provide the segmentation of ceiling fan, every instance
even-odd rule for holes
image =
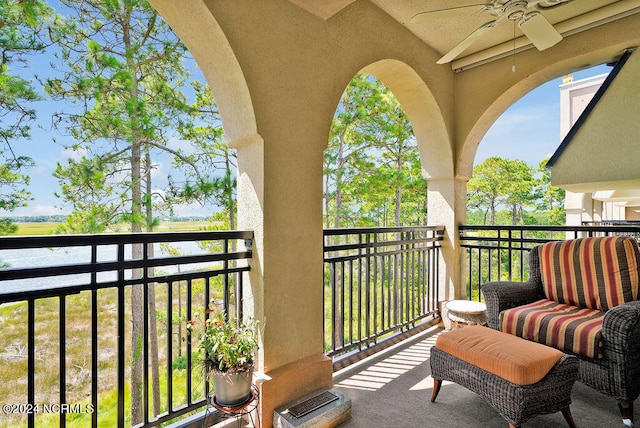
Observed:
[[[476,13],[487,13],[495,17],[494,21],[487,22],[475,30],[445,55],[437,61],[438,65],[451,62],[483,35],[495,27],[501,21],[506,18],[519,27],[522,32],[534,45],[537,49],[541,51],[553,46],[563,38],[540,12],[548,10],[567,3],[572,0],[495,0],[490,3],[463,7],[483,6]],[[441,10],[423,12],[415,15],[412,19],[417,16],[451,9],[439,9]]]

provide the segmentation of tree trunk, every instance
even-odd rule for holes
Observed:
[[[132,425],[140,423],[144,420],[143,413],[144,408],[143,404],[144,392],[143,371],[145,358],[143,354],[144,328],[144,318],[146,310],[144,306],[144,289],[141,283],[132,286],[132,338],[131,381],[131,421]],[[142,191],[141,184],[142,174],[141,170],[142,154],[142,113],[138,107],[129,113],[131,136],[131,157],[130,161],[131,169],[131,233],[142,232]],[[131,86],[130,99],[137,102],[140,96],[140,91],[138,77],[136,73],[137,69],[132,57],[127,57],[127,67],[131,74],[132,81]],[[123,38],[124,45],[127,50],[132,49],[130,28],[126,23],[123,27]],[[141,259],[143,255],[143,243],[136,243],[132,245],[132,259]],[[141,269],[136,269],[132,272],[135,278],[141,278],[143,273]]]
[[[342,177],[345,163],[344,151],[345,147],[344,138],[344,133],[342,133],[339,138],[339,144],[337,161],[336,178],[336,203],[335,210],[334,227],[341,227],[342,188]]]
[[[148,304],[149,330],[149,348],[151,362],[152,378],[152,387],[154,414],[158,416],[161,412],[159,369],[159,362],[158,339],[155,288],[155,283],[147,284]],[[145,161],[146,191],[147,195],[146,202],[146,212],[147,232],[153,232],[153,214],[151,198],[152,189],[151,182],[151,161],[148,145],[145,149]],[[154,257],[154,245],[150,243],[147,250],[149,259]],[[148,272],[149,277],[154,275],[154,267],[149,267]]]
[[[143,289],[142,284],[132,285],[131,295],[132,303],[132,331],[131,344],[132,348],[131,371],[131,421],[133,425],[143,422],[143,366],[144,362],[143,347],[144,308]],[[141,211],[141,186],[140,181],[141,159],[141,150],[139,142],[133,144],[131,156],[132,189],[131,222],[131,231],[134,233],[143,231],[139,222]],[[142,244],[136,242],[132,247],[132,259],[141,259],[143,255]],[[142,278],[142,269],[135,269],[132,275],[136,278]]]
[[[493,199],[491,202],[490,200],[489,213],[489,223],[490,225],[494,225],[495,223],[495,202]]]

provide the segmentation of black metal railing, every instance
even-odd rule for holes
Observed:
[[[588,226],[487,226],[465,225],[459,226],[460,238],[460,245],[466,252],[465,258],[467,299],[481,300],[480,285],[486,282],[499,280],[518,281],[527,281],[529,273],[529,267],[528,254],[530,249],[537,245],[554,240],[573,239],[582,237],[619,235],[640,237],[640,225],[611,225],[601,224]]]
[[[351,352],[361,351],[376,344],[382,339],[410,328],[437,311],[438,281],[438,261],[444,227],[398,227],[385,228],[325,229],[324,234],[324,277],[325,351],[330,356],[343,356]]]
[[[209,385],[203,378],[197,350],[192,348],[186,332],[186,322],[211,306],[242,317],[243,272],[249,271],[250,248],[244,248],[253,238],[253,232],[213,232],[13,237],[0,237],[0,317],[2,321],[0,340],[3,416],[9,426],[66,426],[71,419],[79,426],[155,426],[206,406]],[[142,420],[131,422],[131,358],[142,359]],[[131,341],[133,328],[140,328],[142,340],[133,345]],[[135,312],[141,315],[142,322],[134,327]],[[154,406],[154,384],[157,398],[160,408]],[[143,299],[137,303],[132,301],[134,294]]]
[[[600,226],[615,227],[619,227],[640,226],[640,220],[602,220],[600,221],[583,221],[582,224],[584,226]],[[619,234],[623,234],[626,236],[632,236],[640,239],[640,233],[636,230],[630,230],[625,232],[616,232]]]

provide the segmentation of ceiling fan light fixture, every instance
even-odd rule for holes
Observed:
[[[518,22],[518,26],[521,30],[540,52],[553,46],[562,40],[562,37],[542,14],[536,12],[532,12],[527,14]]]

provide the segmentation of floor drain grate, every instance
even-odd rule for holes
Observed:
[[[289,409],[289,413],[293,415],[294,417],[299,418],[329,403],[338,399],[339,397],[328,391],[322,393],[312,397],[294,406]]]

